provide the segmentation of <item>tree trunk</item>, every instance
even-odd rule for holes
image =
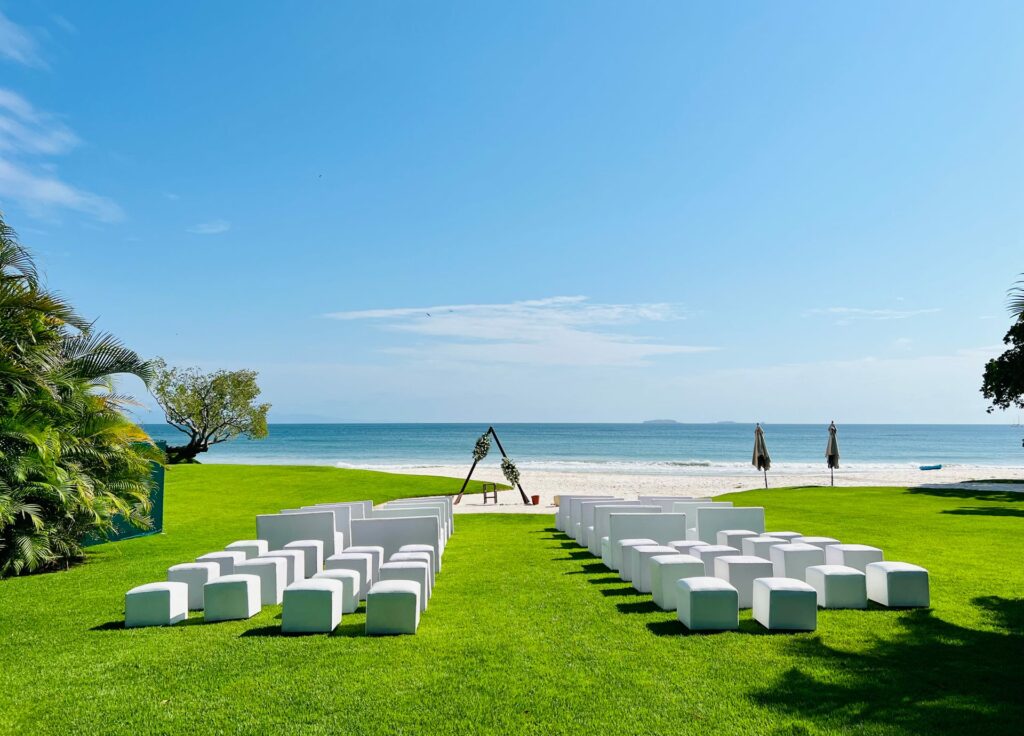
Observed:
[[[183,464],[198,463],[196,457],[199,453],[207,451],[208,447],[198,443],[191,442],[187,445],[171,447],[168,447],[166,452],[168,464]]]

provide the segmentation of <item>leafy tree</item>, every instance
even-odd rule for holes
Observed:
[[[168,448],[167,455],[170,463],[194,462],[197,455],[208,450],[212,446],[240,436],[246,436],[251,439],[262,439],[268,435],[267,418],[270,403],[255,403],[260,391],[257,382],[257,373],[251,370],[221,371],[205,374],[197,368],[169,368],[161,358],[155,361],[155,377],[151,390],[165,413],[167,423],[189,437],[188,444]]]
[[[1003,343],[1010,347],[1002,355],[989,361],[986,365],[983,378],[982,393],[991,403],[987,410],[990,414],[996,409],[1024,408],[1024,282],[1020,282],[1010,290],[1008,307],[1012,317],[1016,320],[1004,337]]]
[[[151,462],[162,458],[143,431],[124,416],[123,409],[132,399],[115,393],[112,376],[126,372],[147,381],[152,377],[149,364],[108,334],[98,332],[61,298],[43,288],[31,254],[19,244],[16,234],[0,217],[0,577],[65,566],[84,555],[81,541],[89,534],[111,531],[118,514],[141,528],[148,525]]]
[[[985,398],[992,402],[988,409],[990,413],[996,409],[1007,409],[1014,407],[1024,409],[1024,318],[1017,320],[1007,333],[1002,342],[1011,347],[998,357],[991,360],[987,363],[984,374],[982,392]]]

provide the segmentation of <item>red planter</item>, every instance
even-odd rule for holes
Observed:
[[[540,505],[540,496],[538,495],[532,495],[531,498],[532,505]]]

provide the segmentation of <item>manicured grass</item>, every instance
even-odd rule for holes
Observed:
[[[744,612],[740,633],[688,636],[670,613],[660,612],[553,527],[553,516],[505,514],[458,516],[430,607],[415,637],[369,638],[362,636],[363,613],[347,615],[335,636],[280,637],[278,608],[268,608],[249,621],[202,625],[200,614],[173,629],[121,629],[124,591],[135,585],[162,578],[166,567],[254,533],[254,514],[307,502],[431,494],[453,481],[318,468],[196,466],[172,469],[168,479],[166,534],[98,547],[89,562],[70,571],[0,582],[0,733],[116,733],[587,734],[1020,733],[1024,645],[1023,494],[893,489],[791,489],[731,494],[735,504],[767,506],[769,525],[882,546],[889,558],[918,562],[932,571],[932,611],[825,611],[814,634],[766,635]]]

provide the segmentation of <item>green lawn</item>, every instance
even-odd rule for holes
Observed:
[[[1021,733],[1024,674],[1024,494],[886,489],[791,489],[730,494],[735,504],[767,506],[769,525],[884,547],[888,557],[923,564],[932,572],[932,611],[825,611],[814,634],[766,635],[744,612],[739,633],[688,636],[670,613],[659,611],[554,528],[552,515],[459,515],[429,609],[416,637],[362,637],[363,613],[346,615],[335,636],[280,637],[278,608],[267,608],[252,620],[203,626],[200,614],[174,628],[123,630],[123,592],[141,583],[162,579],[166,567],[254,534],[254,514],[328,499],[390,498],[457,490],[458,481],[322,468],[190,466],[168,472],[165,534],[97,547],[87,563],[68,571],[0,582],[0,733],[174,733],[517,734],[791,734],[844,732],[868,734]]]

